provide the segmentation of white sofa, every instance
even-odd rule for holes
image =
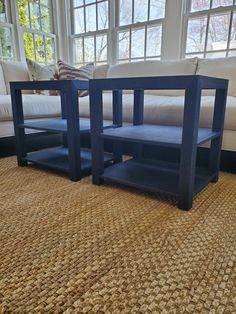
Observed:
[[[95,69],[93,78],[135,77],[142,76],[185,75],[190,75],[195,74],[221,77],[229,79],[229,85],[223,142],[222,150],[236,152],[236,96],[236,57],[224,59],[200,59],[196,58],[174,61],[148,61],[133,63],[121,64],[113,66],[103,65]],[[167,91],[148,91],[145,95],[145,105],[144,118],[146,123],[155,124],[162,124],[181,125],[182,122],[184,98],[183,91]],[[29,75],[26,63],[14,62],[0,62],[0,139],[14,136],[9,81],[29,80]],[[60,96],[49,96],[33,94],[33,91],[28,91],[23,96],[24,112],[26,119],[42,119],[60,116]],[[214,91],[203,91],[202,102],[202,106],[200,120],[200,126],[205,127],[210,127],[212,119],[214,99]],[[123,97],[124,109],[123,119],[126,123],[132,121],[133,95],[126,90]],[[112,115],[111,104],[111,93],[104,93],[104,119],[111,119]],[[89,96],[79,99],[81,117],[89,117]]]

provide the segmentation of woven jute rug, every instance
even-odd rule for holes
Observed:
[[[193,209],[189,212],[180,211],[173,200],[119,186],[105,184],[99,187],[91,184],[91,178],[87,177],[80,182],[73,183],[65,176],[32,167],[20,168],[16,166],[15,158],[0,159],[0,308],[3,313],[125,313],[236,313],[236,175],[221,173],[219,183],[211,184],[195,198]]]

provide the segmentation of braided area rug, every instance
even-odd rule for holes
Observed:
[[[221,173],[219,183],[210,185],[196,197],[192,211],[187,212],[181,211],[176,206],[175,202],[155,195],[107,184],[99,187],[92,185],[89,177],[75,183],[70,181],[67,177],[44,170],[31,167],[17,168],[15,158],[0,159],[0,312],[5,313],[65,313],[193,313],[236,313],[236,175]]]

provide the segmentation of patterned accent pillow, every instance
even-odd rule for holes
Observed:
[[[88,80],[93,78],[94,67],[94,63],[90,63],[79,68],[76,68],[67,64],[61,60],[58,60],[58,64],[59,80]],[[85,91],[79,91],[79,96],[82,97],[86,96],[90,93],[87,90]]]
[[[27,59],[27,64],[30,76],[30,79],[34,81],[49,80],[58,80],[58,74],[57,67],[55,64],[47,65],[42,65],[37,63],[37,62]],[[56,90],[35,90],[37,91],[33,91],[37,94],[47,95],[51,96],[56,95],[58,94]]]

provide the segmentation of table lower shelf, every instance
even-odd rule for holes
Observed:
[[[27,155],[24,159],[25,160],[45,167],[50,168],[64,172],[68,172],[69,170],[68,149],[64,147],[58,147],[56,148],[50,149],[29,153]],[[87,171],[91,169],[92,167],[92,160],[91,151],[88,149],[82,149],[80,150],[81,160],[81,170],[83,171]],[[113,158],[112,154],[110,154],[106,153],[105,155],[104,153],[104,162],[108,164],[112,162]]]
[[[143,162],[133,160],[135,159],[130,159],[130,160],[120,163],[111,166],[106,168],[101,176],[105,180],[126,185],[147,191],[170,195],[178,199],[179,172],[177,164],[167,163],[166,164],[162,162],[160,164],[157,162],[150,164]],[[198,193],[201,190],[214,178],[216,174],[211,172],[207,169],[197,168],[195,178],[194,195]]]

